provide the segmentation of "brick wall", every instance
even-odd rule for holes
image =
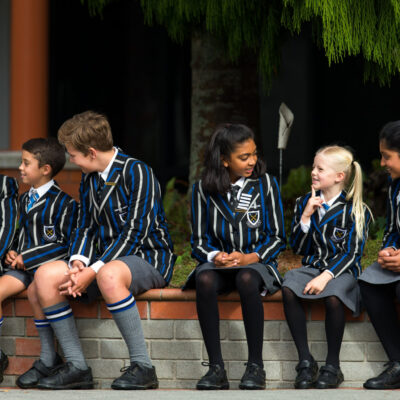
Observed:
[[[197,318],[193,291],[183,292],[177,289],[151,290],[138,298],[138,306],[149,351],[157,371],[161,388],[194,388],[196,382],[207,369],[200,364],[207,359]],[[99,388],[109,388],[111,381],[120,374],[119,369],[128,363],[126,347],[103,301],[98,301],[91,305],[72,303],[84,352]],[[295,374],[294,368],[297,362],[297,353],[285,321],[280,293],[264,299],[265,316],[263,357],[267,376],[267,388],[292,387]],[[30,306],[24,294],[5,302],[3,309],[5,318],[1,340],[1,346],[11,359],[2,386],[14,386],[16,377],[28,369],[39,354],[40,348],[37,332],[32,320]],[[360,388],[364,380],[380,372],[386,358],[372,326],[364,314],[355,320],[348,314],[341,354],[341,365],[345,378],[344,386]],[[245,368],[244,364],[247,356],[247,348],[239,301],[236,294],[220,297],[221,329],[222,349],[231,386],[236,388]],[[308,331],[312,354],[321,364],[326,354],[326,348],[323,318],[324,312],[322,303],[311,303],[308,312]]]

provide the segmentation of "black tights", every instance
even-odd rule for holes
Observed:
[[[396,308],[395,299],[400,300],[400,282],[396,282],[383,285],[376,285],[367,283],[363,281],[359,281],[363,302],[378,336],[390,361],[400,361],[400,326]]]
[[[221,351],[219,327],[219,315],[217,299],[217,294],[224,291],[227,286],[227,282],[224,278],[224,274],[214,270],[206,270],[199,273],[196,278],[196,301],[198,317],[210,363],[224,365]],[[235,284],[240,296],[244,324],[246,333],[248,348],[248,361],[263,366],[262,357],[264,314],[262,301],[260,293],[263,283],[261,276],[256,271],[249,268],[244,268],[237,271],[235,278]]]
[[[311,360],[311,356],[308,344],[306,322],[306,316],[301,299],[289,288],[283,286],[282,291],[284,305],[284,309],[287,322],[298,352],[299,360]],[[339,368],[339,355],[344,331],[345,321],[345,316],[343,304],[335,295],[324,298],[326,310],[325,329],[328,348],[326,363]]]

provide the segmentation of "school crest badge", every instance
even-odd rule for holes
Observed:
[[[347,233],[347,230],[345,229],[335,227],[332,234],[331,239],[336,242],[338,242],[342,241],[345,237]]]
[[[261,225],[260,212],[261,211],[257,210],[255,211],[249,211],[247,214],[247,221],[246,223],[249,228],[256,228],[260,226]]]
[[[128,206],[125,206],[120,209],[115,209],[115,211],[118,215],[121,222],[124,223],[126,222],[128,211]]]
[[[44,239],[49,242],[52,242],[56,240],[56,235],[55,226],[53,225],[44,225],[43,229]]]

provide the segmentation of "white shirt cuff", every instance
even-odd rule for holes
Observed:
[[[323,271],[326,272],[324,271],[328,272],[330,275],[331,273],[331,275],[334,279],[335,276],[330,270],[326,269]]]
[[[74,260],[78,260],[83,262],[86,265],[84,266],[88,266],[88,265],[90,261],[88,258],[82,255],[78,255],[78,254],[76,255],[72,255],[69,260],[68,264],[68,268],[71,269],[72,267],[72,263]]]
[[[302,230],[304,233],[308,233],[310,228],[310,222],[309,222],[306,224],[301,221],[300,220],[300,225]]]
[[[97,261],[89,267],[92,269],[96,272],[96,275],[100,269],[105,265],[105,263],[99,260]]]
[[[209,253],[208,253],[207,257],[207,261],[210,262],[212,262],[217,254],[221,251],[218,250],[217,251],[213,251]]]

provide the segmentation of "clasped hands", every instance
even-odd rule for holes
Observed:
[[[86,267],[82,261],[78,260],[74,260],[71,264],[71,268],[67,271],[65,273],[68,277],[66,282],[59,286],[59,290],[61,295],[69,295],[74,297],[82,295],[90,284],[96,277],[96,272],[92,268]]]
[[[220,252],[214,257],[213,261],[216,267],[221,268],[227,268],[239,266],[244,266],[253,263],[259,262],[259,256],[255,253],[245,254],[235,251],[229,254],[225,252]]]
[[[390,247],[391,248],[385,248],[379,251],[378,256],[378,260],[377,260],[381,267],[384,269],[390,270],[390,271],[399,273],[400,271],[400,251]]]

